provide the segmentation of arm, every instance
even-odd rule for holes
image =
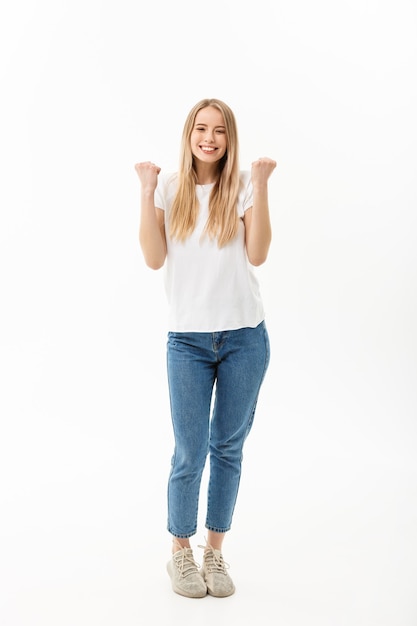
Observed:
[[[252,265],[258,266],[264,263],[267,257],[272,236],[269,212],[268,195],[268,180],[270,175],[276,166],[276,162],[268,158],[262,158],[252,164],[253,206],[245,212],[244,218],[245,230],[245,240],[247,253],[249,261]]]
[[[158,175],[160,171],[159,167],[149,162],[136,164],[135,168],[141,182],[141,212],[139,232],[139,242],[147,265],[151,268],[156,270],[163,266],[166,258],[167,250],[164,223],[164,211],[154,205],[154,193],[157,186]]]

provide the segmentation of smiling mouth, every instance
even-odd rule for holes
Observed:
[[[213,147],[204,146],[200,146],[200,149],[206,154],[211,154],[217,150],[217,148]]]

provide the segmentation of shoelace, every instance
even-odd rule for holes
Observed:
[[[178,569],[181,576],[184,577],[198,573],[198,569],[199,567],[194,560],[191,548],[184,548],[174,553],[174,559]]]
[[[216,554],[215,550],[208,543],[205,547],[200,545],[198,547],[205,550],[204,555],[204,560],[206,569],[210,573],[221,573],[225,575],[227,574],[226,569],[229,569],[229,564],[225,562],[221,553]]]

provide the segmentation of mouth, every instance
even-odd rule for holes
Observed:
[[[216,147],[212,147],[203,145],[199,145],[200,149],[206,154],[213,154],[217,149]]]

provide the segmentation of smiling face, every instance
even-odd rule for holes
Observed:
[[[194,157],[204,164],[215,164],[226,154],[227,146],[227,140],[225,124],[223,116],[220,110],[212,106],[207,106],[199,111],[196,116],[190,139],[191,150]]]

